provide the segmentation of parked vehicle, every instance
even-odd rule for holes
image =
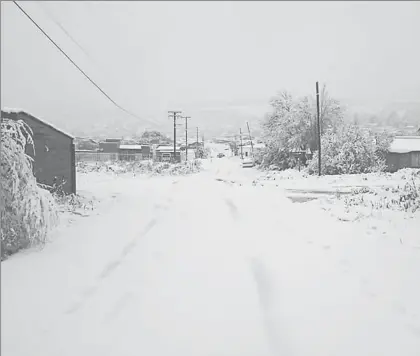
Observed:
[[[221,158],[225,157],[225,154],[224,153],[220,153],[216,156],[219,158]]]

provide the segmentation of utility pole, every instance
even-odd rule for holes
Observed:
[[[168,111],[168,112],[172,117],[173,115],[174,129],[174,139],[173,156],[174,154],[173,161],[175,164],[176,160],[176,123],[177,115],[181,113],[181,111]]]
[[[186,147],[186,161],[188,161],[188,119],[192,118],[190,117],[186,116],[184,117],[185,121],[185,131]]]
[[[196,127],[196,155],[198,159],[198,155],[199,149],[198,151],[199,137],[199,127]]]
[[[250,131],[249,125],[247,121],[247,127],[249,135],[251,145],[251,149],[252,155],[254,154],[253,147],[252,137]]]
[[[243,159],[243,150],[242,135],[242,131],[240,127],[240,141],[241,155],[241,159]]]
[[[318,136],[318,166],[319,176],[321,176],[321,134],[320,117],[319,98],[319,89],[318,82],[316,82],[316,92],[317,112],[317,116]]]

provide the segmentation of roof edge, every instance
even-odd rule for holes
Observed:
[[[24,110],[18,109],[12,110],[14,109],[3,108],[5,109],[1,109],[1,113],[9,114],[13,114],[13,113],[17,114],[21,114],[25,115],[34,120],[47,126],[53,130],[64,135],[65,136],[73,140],[75,139],[75,137],[59,129],[50,123],[44,120],[39,118]]]

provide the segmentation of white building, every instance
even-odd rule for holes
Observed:
[[[265,148],[265,146],[266,145],[257,143],[257,144],[250,145],[246,145],[242,146],[242,153],[244,157],[249,157]],[[239,154],[241,154],[241,149],[239,146]]]

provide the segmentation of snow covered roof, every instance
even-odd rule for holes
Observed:
[[[390,146],[389,150],[390,151],[388,152],[397,153],[420,152],[420,136],[396,136]]]
[[[173,146],[160,146],[156,148],[156,151],[164,151],[173,152],[174,149]],[[180,147],[177,146],[176,149],[178,152],[180,149]]]
[[[142,145],[133,145],[135,144],[131,145],[127,144],[128,145],[120,145],[119,147],[120,149],[131,150],[140,150],[142,147]]]
[[[253,145],[254,147],[254,149],[263,149],[265,148],[265,144],[259,143]]]
[[[243,148],[250,149],[261,149],[265,148],[265,145],[263,144],[253,144],[252,147],[249,143],[248,145],[243,145]]]
[[[36,121],[49,127],[55,131],[60,133],[72,139],[75,137],[59,129],[52,124],[48,122],[43,119],[40,119],[34,116],[26,111],[21,109],[3,108],[1,111],[5,113],[14,114],[12,113],[19,114],[23,114]]]

